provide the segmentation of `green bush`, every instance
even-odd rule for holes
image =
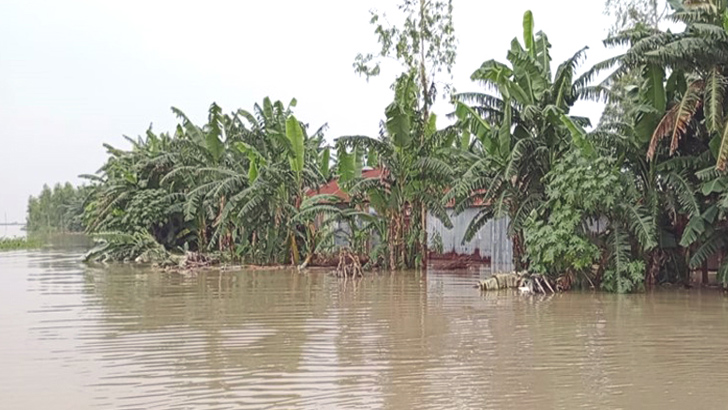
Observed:
[[[630,187],[610,157],[589,158],[575,151],[554,165],[552,171],[543,179],[546,186],[547,200],[538,210],[533,212],[526,223],[525,236],[528,252],[527,257],[532,271],[554,277],[566,275],[577,281],[584,277],[608,291],[624,293],[641,289],[646,265],[639,258],[639,252],[633,250],[632,243],[638,243],[637,236],[641,233],[646,237],[652,233],[635,232],[645,224],[634,223],[630,217],[641,215],[631,203]],[[604,219],[609,221],[607,229],[598,231],[590,229],[589,221]],[[593,266],[607,263],[595,272]],[[605,272],[600,277],[599,271]]]

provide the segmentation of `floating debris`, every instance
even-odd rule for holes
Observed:
[[[496,274],[486,279],[480,281],[476,287],[483,291],[488,291],[508,289],[518,289],[521,294],[530,294],[539,293],[543,294],[550,293],[555,293],[554,287],[547,278],[542,275],[534,274],[530,274],[526,272],[519,273],[515,272],[508,274]]]
[[[187,252],[184,257],[180,263],[180,267],[184,269],[197,269],[209,267],[219,264],[219,260],[210,257],[205,255],[198,252]]]
[[[168,271],[193,271],[208,268],[219,265],[220,261],[217,259],[198,252],[188,252],[180,256],[173,255],[169,256],[166,261],[156,266],[163,268]]]

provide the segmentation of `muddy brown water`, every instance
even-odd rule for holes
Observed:
[[[575,293],[544,297],[521,296],[511,292],[483,294],[473,288],[477,273],[394,273],[346,283],[324,274],[300,274],[288,272],[210,272],[188,277],[129,267],[87,267],[79,263],[80,249],[48,249],[0,254],[0,409],[532,409],[536,408],[659,409],[728,409],[728,299],[712,291],[671,290],[633,296]]]

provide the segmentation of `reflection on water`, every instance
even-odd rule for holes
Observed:
[[[51,248],[41,251],[0,254],[0,407],[12,409],[81,409],[92,408],[145,409],[226,409],[297,408],[306,409],[373,408],[402,409],[480,408],[491,409],[574,408],[652,408],[656,409],[723,408],[728,401],[727,300],[714,292],[676,291],[630,296],[567,294],[550,297],[522,297],[509,292],[482,294],[471,286],[476,279],[468,275],[399,273],[345,283],[324,274],[299,274],[288,272],[213,272],[191,277],[155,272],[132,267],[88,268],[79,263],[80,254]]]

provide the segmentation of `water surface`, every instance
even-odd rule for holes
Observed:
[[[510,292],[483,294],[471,287],[477,278],[472,273],[389,274],[346,283],[324,274],[300,274],[289,272],[211,272],[189,277],[129,267],[85,267],[79,262],[80,250],[46,248],[42,250],[0,253],[0,408],[5,409],[388,409],[513,409],[558,408],[725,409],[728,402],[728,300],[711,291],[669,291],[630,296],[573,293],[548,297],[524,297]]]

